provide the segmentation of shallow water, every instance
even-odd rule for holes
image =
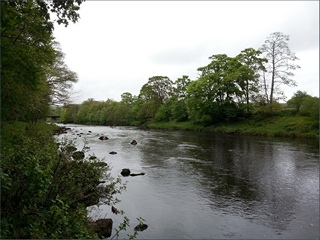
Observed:
[[[145,176],[129,177],[122,177],[127,183],[127,190],[117,197],[122,201],[116,207],[125,211],[125,215],[130,219],[131,227],[120,235],[120,239],[132,233],[134,226],[138,224],[137,217],[143,217],[148,225],[148,229],[139,233],[139,238],[168,239],[240,238],[250,239],[309,238],[319,238],[319,149],[317,140],[274,138],[228,135],[197,132],[150,130],[143,130],[132,127],[116,127],[72,125],[65,125],[72,129],[67,134],[61,135],[76,140],[78,150],[83,147],[85,138],[90,148],[89,154],[101,158],[112,166],[111,174],[115,177],[120,175],[121,169],[128,168],[135,173],[144,172]],[[112,217],[116,228],[122,216],[112,214],[109,206],[89,207],[90,215],[93,219]],[[104,134],[110,139],[102,141],[97,138]],[[135,147],[129,143],[134,139],[139,143]],[[110,156],[111,150],[118,153]],[[81,137],[76,134],[83,133]]]

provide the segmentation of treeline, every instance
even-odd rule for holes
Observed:
[[[158,121],[167,122],[171,121],[178,122],[189,121],[195,124],[207,126],[222,122],[235,122],[256,117],[264,117],[273,116],[284,110],[292,115],[303,115],[318,118],[319,98],[310,96],[305,92],[298,91],[285,105],[278,102],[286,98],[281,90],[282,85],[297,86],[292,78],[294,70],[300,67],[292,63],[297,59],[288,46],[289,36],[277,32],[270,35],[270,36],[259,50],[248,48],[242,51],[236,57],[230,57],[225,54],[217,54],[210,57],[208,65],[198,68],[199,78],[192,81],[188,76],[184,75],[173,81],[166,76],[154,76],[149,78],[147,83],[141,87],[139,95],[135,96],[128,92],[122,93],[120,102],[109,99],[105,101],[97,101],[89,99],[81,104],[73,104],[67,105],[61,110],[62,122],[69,123],[108,125],[140,125],[150,122]]]

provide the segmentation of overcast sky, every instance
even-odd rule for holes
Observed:
[[[127,92],[138,95],[142,86],[153,76],[167,76],[173,81],[184,75],[188,75],[192,80],[196,80],[198,76],[197,68],[210,64],[209,57],[215,54],[226,54],[232,58],[245,49],[251,47],[255,49],[260,48],[268,36],[274,32],[281,32],[290,36],[289,47],[300,60],[295,62],[302,67],[294,72],[298,87],[284,87],[285,95],[289,98],[298,90],[304,91],[313,96],[319,96],[319,1],[169,1],[86,1],[81,6],[79,21],[75,24],[70,23],[68,27],[56,26],[54,34],[66,56],[65,61],[71,70],[78,74],[79,80],[74,86],[75,96],[75,102],[79,103],[90,98],[97,100],[104,101],[109,98],[117,101],[121,101],[121,94]]]

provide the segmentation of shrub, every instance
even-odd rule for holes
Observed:
[[[86,207],[102,199],[105,204],[114,204],[118,201],[113,195],[121,192],[125,186],[117,187],[121,180],[111,178],[109,173],[109,166],[97,164],[98,160],[73,160],[71,148],[72,142],[65,140],[60,143],[58,148],[52,136],[52,128],[45,124],[35,124],[35,125],[16,123],[12,125],[6,125],[2,132],[2,140],[6,140],[1,146],[1,169],[0,173],[1,181],[1,238],[27,238],[31,239],[38,238],[98,238],[90,227]],[[97,187],[101,180],[107,181],[104,187]]]

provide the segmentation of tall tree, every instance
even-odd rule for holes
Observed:
[[[55,43],[55,60],[53,64],[49,66],[46,70],[46,77],[52,92],[51,93],[51,104],[62,104],[64,105],[70,103],[70,97],[72,85],[78,81],[78,77],[76,73],[70,70],[64,61],[64,54],[61,49],[58,43]]]
[[[166,76],[156,76],[149,78],[148,82],[142,86],[137,100],[133,109],[136,120],[143,122],[153,119],[158,109],[172,96],[173,88],[173,82]]]
[[[281,85],[296,86],[296,82],[292,78],[294,75],[292,71],[301,67],[293,62],[299,59],[295,55],[290,49],[288,44],[289,40],[289,35],[286,35],[280,32],[274,32],[267,38],[265,42],[260,49],[260,50],[268,61],[265,65],[267,72],[263,75],[262,82],[262,86],[265,97],[267,102],[272,104],[275,99],[276,101],[275,94],[279,94],[279,99],[285,97],[281,89]]]
[[[57,14],[57,23],[67,25],[69,21],[76,22],[79,17],[78,12],[82,0],[70,1],[14,1],[2,0],[1,5],[1,88],[2,120],[21,120],[28,121],[43,117],[48,109],[49,97],[55,90],[47,83],[47,70],[51,68],[59,58],[55,52],[53,38],[53,22],[50,18],[50,11]]]
[[[265,71],[265,67],[264,67],[263,63],[267,62],[267,59],[258,57],[262,52],[252,48],[248,48],[244,50],[237,56],[238,60],[243,64],[237,71],[239,80],[239,84],[243,92],[245,97],[246,107],[247,112],[249,112],[250,104],[250,98],[256,94],[259,90],[258,85],[259,83],[260,71]]]
[[[178,100],[183,99],[185,98],[186,94],[187,88],[191,81],[189,77],[190,76],[184,75],[180,78],[179,78],[174,82],[175,86],[174,90],[176,97],[177,95]]]
[[[150,78],[149,78],[148,82],[142,86],[139,96],[143,98],[156,101],[162,104],[172,95],[173,87],[173,82],[166,76],[154,76]]]

